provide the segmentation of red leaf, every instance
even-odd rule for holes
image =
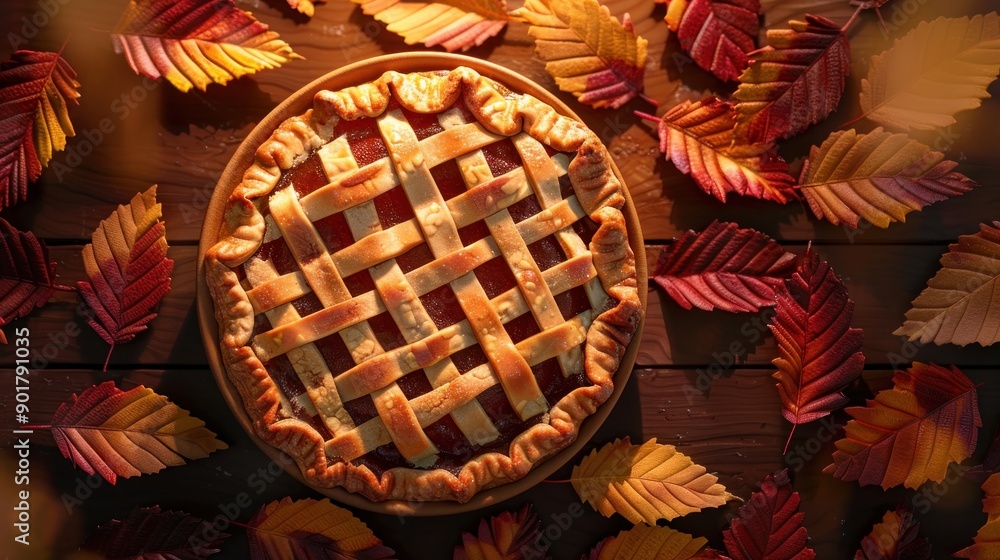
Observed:
[[[685,102],[670,109],[659,122],[660,149],[679,170],[690,175],[703,190],[724,202],[729,192],[784,203],[795,196],[792,189],[796,182],[788,173],[788,166],[773,149],[773,144],[744,144],[736,141],[733,130],[736,124],[736,113],[731,104],[713,97],[695,103]]]
[[[865,361],[861,349],[863,337],[862,330],[850,327],[854,310],[854,302],[850,300],[846,286],[840,281],[828,263],[820,260],[810,248],[806,253],[797,270],[785,284],[787,290],[777,292],[777,312],[770,327],[778,343],[779,357],[772,361],[779,369],[774,375],[783,406],[782,415],[793,424],[792,433],[797,425],[817,420],[844,406],[848,400],[841,391],[861,374]]]
[[[95,313],[88,323],[111,347],[108,357],[116,344],[130,341],[139,333],[146,329],[149,322],[156,317],[155,309],[161,299],[170,289],[170,275],[174,262],[166,256],[168,247],[165,235],[165,224],[159,220],[162,206],[155,201],[156,185],[143,193],[135,195],[128,206],[119,206],[117,211],[101,223],[92,236],[92,243],[85,247],[83,253],[84,265],[90,280],[78,282],[81,295]]]
[[[794,270],[796,257],[765,235],[752,229],[744,229],[733,223],[714,222],[700,234],[689,230],[670,246],[662,251],[652,277],[679,304],[686,309],[696,307],[706,310],[720,309],[732,312],[750,312],[774,305],[775,291]]]
[[[805,22],[791,20],[789,29],[769,30],[767,34],[768,46],[750,54],[752,64],[740,78],[741,84],[733,96],[737,99],[736,110],[739,114],[736,135],[747,142],[770,142],[778,139],[797,135],[813,124],[820,122],[836,109],[840,101],[850,69],[850,45],[848,39],[835,23],[823,17],[805,15]]]
[[[911,509],[904,506],[898,506],[895,511],[889,510],[885,515],[882,521],[874,526],[871,533],[863,538],[860,549],[855,553],[854,560],[931,560],[931,547],[927,540],[918,536],[919,526]]]
[[[748,54],[756,48],[756,39],[759,33],[759,20],[760,4],[758,0],[691,0],[684,11],[675,30],[681,46],[699,66],[723,80],[730,81],[737,80],[748,64]],[[672,3],[683,2],[687,0],[672,0]]]
[[[162,560],[166,559],[189,560],[208,557],[218,552],[223,540],[229,536],[214,529],[211,523],[184,512],[161,511],[159,505],[148,508],[134,508],[124,520],[114,520],[101,526],[81,546],[82,550],[96,553],[108,560]]]
[[[453,560],[477,560],[485,558],[500,558],[504,560],[526,560],[547,558],[544,548],[539,548],[537,542],[542,533],[539,520],[529,504],[516,513],[505,511],[489,519],[481,519],[477,534],[462,532],[462,544],[455,547]]]
[[[747,503],[739,509],[737,518],[733,519],[729,527],[723,534],[725,546],[733,560],[809,560],[815,558],[815,552],[807,546],[808,537],[806,528],[802,526],[804,513],[798,511],[800,500],[799,494],[792,489],[786,469],[774,476],[768,475],[761,485],[760,491],[753,493]]]
[[[50,160],[54,151],[65,149],[66,136],[74,136],[74,130],[68,116],[68,102],[77,103],[79,84],[76,80],[76,73],[58,53],[21,50],[13,53],[10,60],[0,64],[0,173],[0,210],[27,199],[28,183],[37,179]]]
[[[837,449],[833,455],[834,462],[823,470],[845,481],[857,481],[862,485],[878,484],[886,489],[902,484],[913,490],[928,481],[940,482],[946,478],[949,464],[966,460],[976,448],[978,429],[982,424],[975,385],[957,368],[915,363],[908,371],[897,371],[893,378],[894,388],[882,391],[864,407],[852,407],[845,409],[853,418],[845,428],[845,438],[836,442]]]
[[[54,284],[56,262],[49,262],[47,247],[30,232],[22,232],[13,227],[5,220],[0,217],[0,326],[27,315],[36,307],[42,307],[56,290],[69,290],[73,289]]]

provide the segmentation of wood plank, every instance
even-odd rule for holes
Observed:
[[[946,246],[928,245],[891,246],[863,245],[859,246],[823,246],[816,248],[822,257],[828,259],[848,287],[856,306],[854,325],[865,330],[864,350],[869,364],[896,365],[918,359],[962,366],[997,364],[997,350],[973,345],[962,348],[952,345],[918,345],[891,334],[900,325],[912,299],[918,295],[935,271]],[[768,364],[776,354],[775,344],[765,326],[764,315],[684,310],[651,282],[645,327],[637,363],[643,366],[711,366],[725,370],[740,364]],[[148,332],[140,334],[134,342],[118,346],[111,355],[111,368],[160,365],[206,365],[194,304],[196,247],[171,247],[169,254],[175,261],[172,286]],[[54,355],[48,359],[51,364],[102,364],[108,347],[88,326],[72,294],[57,293],[50,304],[7,328],[30,327],[35,351]],[[51,247],[49,256],[57,262],[58,282],[71,283],[84,278],[79,245]],[[660,246],[649,246],[647,254],[650,263],[655,263]],[[75,332],[79,328],[78,336],[61,336],[65,332]]]
[[[306,59],[202,92],[181,93],[170,86],[137,77],[111,46],[105,30],[114,28],[122,7],[114,2],[90,6],[72,2],[60,6],[59,17],[28,42],[29,47],[58,49],[72,26],[73,40],[64,54],[81,76],[83,98],[71,112],[78,134],[43,174],[29,200],[6,214],[16,224],[46,238],[83,241],[112,208],[157,182],[171,243],[196,243],[209,196],[226,162],[252,126],[288,95],[329,70],[376,55],[411,50],[402,40],[346,2],[328,2],[307,25],[282,6],[254,1],[241,3],[283,35]],[[650,111],[647,103],[636,100],[617,112],[591,110],[575,102],[569,94],[558,93],[612,149],[639,206],[646,238],[653,240],[670,239],[689,228],[701,228],[715,218],[737,221],[781,239],[848,242],[948,241],[975,228],[977,222],[995,218],[1000,207],[1000,184],[990,168],[1000,129],[974,125],[1000,119],[1000,101],[989,100],[972,116],[967,114],[941,138],[926,138],[963,162],[960,168],[985,186],[957,200],[939,204],[886,231],[870,228],[859,236],[812,218],[801,204],[777,205],[735,197],[726,206],[698,190],[692,181],[663,160],[647,125],[640,125],[632,110]],[[631,12],[640,33],[651,41],[651,58],[662,57],[660,64],[649,67],[645,93],[669,106],[680,97],[718,86],[677,53],[660,21],[662,9],[641,0],[615,0],[610,3],[616,14]],[[553,82],[533,55],[533,46],[524,24],[512,23],[501,41],[492,41],[470,54],[498,62],[555,91]],[[856,113],[857,81],[852,79],[840,112],[800,138],[782,144],[782,154],[789,160],[798,158]],[[855,75],[865,74],[868,54],[881,50],[885,44],[873,19],[866,17],[852,33]],[[764,8],[769,25],[779,26],[787,16],[815,8],[839,20],[849,16],[842,4],[799,6],[775,1]],[[35,12],[35,5],[27,2],[0,15],[7,29],[19,29]],[[961,1],[941,9],[962,10]],[[677,92],[680,78],[691,88]]]
[[[885,510],[905,500],[915,505],[922,524],[921,533],[935,545],[935,557],[944,557],[954,543],[970,541],[981,521],[977,507],[979,492],[976,483],[951,475],[948,483],[916,493],[897,488],[888,492],[838,481],[820,472],[830,462],[835,436],[830,432],[848,419],[841,411],[829,422],[819,421],[799,427],[787,454],[781,454],[790,427],[781,417],[770,370],[745,368],[713,380],[709,391],[697,390],[698,373],[690,369],[638,369],[618,405],[591,444],[552,478],[559,481],[568,477],[572,466],[592,449],[627,434],[636,442],[656,438],[660,443],[671,444],[719,476],[729,490],[746,500],[766,474],[788,467],[796,488],[802,495],[806,526],[819,558],[846,558]],[[119,481],[116,487],[88,477],[59,455],[46,434],[32,435],[32,492],[50,491],[58,498],[77,499],[87,516],[73,516],[85,535],[107,520],[125,515],[136,505],[180,509],[211,520],[242,493],[247,493],[251,506],[236,509],[236,519],[245,523],[261,505],[288,495],[299,499],[315,495],[275,467],[268,475],[269,460],[246,435],[225,404],[209,371],[128,370],[104,374],[90,370],[48,370],[31,373],[31,421],[44,423],[69,395],[109,379],[125,390],[143,383],[206,422],[230,447],[205,458],[152,475]],[[480,516],[533,503],[546,527],[573,511],[572,524],[554,541],[553,558],[577,558],[599,539],[628,527],[622,517],[604,518],[578,500],[569,484],[541,484],[512,500],[480,512],[434,518],[401,518],[354,512],[395,550],[421,550],[425,558],[447,558],[462,531],[473,531]],[[733,503],[672,521],[670,527],[711,538],[713,546],[721,547],[721,530],[740,504]],[[985,428],[981,430],[975,460],[982,460],[1000,416],[1000,408],[981,406]],[[993,383],[994,371],[969,369],[964,372],[977,382],[985,382],[979,390],[981,403],[1000,400],[1000,384]],[[245,541],[236,530],[224,546],[224,558],[246,557]],[[13,406],[12,377],[0,380],[0,409]],[[886,372],[865,372],[866,385],[885,385]],[[869,394],[865,384],[858,384],[848,393],[857,405]],[[0,437],[4,449],[10,449],[11,435],[5,431]],[[79,534],[69,536],[67,547],[75,548]]]
[[[958,476],[958,470],[952,470],[942,485],[928,484],[917,493],[899,488],[884,492],[879,487],[858,488],[857,484],[838,481],[821,471],[831,460],[835,440],[843,436],[839,429],[850,417],[840,411],[831,418],[798,427],[786,455],[783,450],[790,426],[782,417],[770,369],[740,369],[711,381],[708,392],[694,390],[700,378],[698,371],[679,369],[637,370],[632,381],[638,385],[642,423],[642,438],[673,444],[698,463],[717,473],[729,490],[746,499],[766,474],[788,468],[796,490],[802,494],[802,510],[806,512],[805,523],[818,558],[850,558],[861,539],[887,510],[905,501],[912,503],[921,522],[921,536],[927,537],[935,547],[934,558],[943,558],[970,540],[982,522],[975,506],[981,494],[976,483]],[[672,522],[670,527],[708,536],[718,544],[717,531],[726,525],[726,513],[733,513],[735,504],[727,509],[705,512]],[[983,459],[1000,417],[1000,408],[980,405],[985,428],[979,431],[978,447],[971,465]],[[965,373],[975,382],[983,384],[979,391],[980,403],[993,402],[1000,397],[1000,384],[995,383],[995,370],[966,368]],[[868,385],[886,387],[886,371],[865,371],[864,378]],[[848,392],[854,405],[863,405],[863,399],[871,394],[863,383]],[[716,520],[717,524],[705,532],[706,519]]]
[[[864,330],[863,350],[869,365],[896,366],[917,360],[964,366],[997,364],[997,350],[989,346],[921,345],[892,334],[902,323],[912,300],[920,293],[939,267],[939,259],[948,247],[935,245],[860,245],[856,246],[832,245],[815,247],[821,258],[828,260],[846,285],[855,304],[854,326]],[[718,311],[684,310],[651,281],[647,316],[638,363],[645,365],[709,365],[726,370],[737,364],[768,364],[777,354],[776,343],[764,326],[770,309],[757,314],[731,314]],[[646,255],[652,271],[660,250],[658,246],[649,246]],[[800,246],[788,249],[801,253],[805,248]]]

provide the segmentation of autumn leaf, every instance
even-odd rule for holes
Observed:
[[[805,513],[798,511],[801,497],[792,488],[788,473],[786,469],[775,475],[768,475],[762,483],[759,491],[753,493],[748,501],[738,510],[738,516],[731,521],[730,528],[723,532],[724,543],[727,551],[733,560],[810,560],[816,556],[813,550],[807,547],[808,536],[806,528],[801,525]]]
[[[350,0],[362,7],[364,13],[387,25],[387,30],[401,36],[408,45],[421,43],[428,47],[441,46],[449,52],[462,51],[481,45],[488,39],[501,32],[509,19],[505,0],[447,0],[443,2],[425,2],[406,0]]]
[[[799,134],[813,124],[820,122],[836,109],[840,101],[850,69],[850,44],[843,31],[833,22],[823,17],[806,15],[804,21],[789,21],[790,29],[768,30],[767,35],[767,46],[750,54],[751,65],[740,77],[740,85],[734,95],[738,117],[736,136],[746,142],[769,142]]]
[[[772,362],[779,370],[772,376],[778,380],[777,387],[782,403],[782,415],[793,425],[788,442],[798,425],[819,419],[844,406],[848,399],[841,391],[860,376],[865,362],[861,349],[863,338],[862,330],[850,327],[854,312],[854,303],[849,297],[847,289],[826,261],[821,261],[810,248],[806,253],[792,277],[785,281],[786,290],[778,290],[776,294],[777,306],[775,317],[769,327],[777,340],[779,356]]]
[[[480,520],[477,534],[462,532],[462,544],[455,547],[453,560],[525,560],[546,558],[544,545],[538,541],[542,535],[540,522],[529,504],[516,513],[504,512],[492,517],[488,521],[484,518]]]
[[[759,33],[759,19],[760,5],[759,0],[670,0],[666,20],[672,31],[676,32],[681,46],[699,66],[725,81],[736,81],[748,65],[748,53],[755,50],[756,39]]]
[[[927,540],[918,536],[919,524],[916,520],[912,510],[907,507],[901,506],[886,512],[881,522],[875,525],[870,534],[863,538],[860,549],[855,553],[854,560],[931,560],[931,547]]]
[[[974,544],[953,555],[959,558],[967,558],[975,560],[987,560],[1000,557],[1000,474],[992,474],[982,486],[985,496],[983,500],[983,511],[989,515],[987,521],[979,530],[974,539]]]
[[[725,203],[728,192],[784,203],[794,196],[792,190],[796,180],[788,174],[788,165],[776,153],[771,144],[747,144],[735,143],[733,130],[736,124],[736,114],[731,104],[713,97],[694,103],[687,101],[672,108],[659,121],[658,129],[661,152],[682,172],[690,175],[703,190]]]
[[[868,134],[859,134],[853,130],[835,132],[819,147],[813,147],[800,176],[801,190],[816,217],[840,226],[841,222],[857,229],[862,219],[880,228],[885,228],[894,221],[905,222],[907,213],[920,210],[928,205],[969,191],[977,183],[955,170],[957,163],[945,159],[944,154],[935,151],[903,134],[894,134],[878,128]]]
[[[653,526],[660,519],[670,520],[710,507],[719,507],[736,498],[717,482],[718,478],[670,445],[658,444],[654,438],[641,445],[632,445],[627,437],[594,450],[573,469],[570,480],[578,495],[607,518],[617,512],[633,523],[645,522]]]
[[[981,483],[994,474],[1000,472],[1000,427],[995,432],[991,443],[981,464],[973,466],[963,471],[962,475],[965,477],[975,481]]]
[[[590,553],[588,560],[693,560],[697,559],[706,560],[712,558],[719,559],[723,558],[714,551],[704,549],[708,539],[700,538],[665,527],[640,524],[628,530],[621,531],[617,535],[603,540]]]
[[[68,103],[77,104],[79,84],[75,72],[59,53],[18,50],[13,53],[10,59],[0,64],[0,122],[4,126],[0,130],[0,211],[28,198],[28,183],[36,180],[55,152],[65,150],[66,138],[76,135],[68,112]]]
[[[262,507],[247,524],[247,532],[253,560],[304,558],[326,558],[332,560],[378,560],[394,558],[395,552],[382,544],[366,525],[347,510],[332,504],[328,498],[318,501],[311,499],[294,500],[286,497]]]
[[[913,490],[928,481],[940,482],[945,478],[949,464],[967,459],[975,449],[978,429],[981,425],[976,388],[962,372],[953,366],[947,368],[933,364],[914,363],[908,371],[897,371],[893,378],[894,388],[882,391],[864,407],[850,407],[845,410],[853,418],[846,426],[844,439],[837,441],[832,463],[823,471],[845,481],[857,481],[862,485],[878,484],[886,489],[902,484]]]
[[[647,52],[647,41],[636,34],[630,17],[626,13],[621,24],[598,0],[527,0],[524,6],[511,14],[532,24],[528,32],[536,41],[536,55],[546,63],[546,71],[555,78],[557,86],[563,91],[572,93],[580,102],[596,108],[618,108],[642,91]]]
[[[912,304],[912,308],[906,313],[906,321],[894,334],[908,337],[910,341],[939,344],[950,343],[962,346],[975,342],[987,346],[1000,341],[1000,299],[996,295],[1000,289],[1000,220],[991,225],[981,224],[977,234],[961,236],[957,243],[949,246],[949,251],[940,260],[942,267]]]
[[[75,291],[71,288],[55,284],[55,262],[50,262],[46,245],[30,232],[22,232],[13,227],[5,220],[0,217],[0,326],[28,315],[34,308],[44,306],[56,290]]]
[[[737,224],[714,221],[701,233],[688,231],[662,251],[651,278],[658,284],[680,305],[686,309],[697,307],[704,310],[720,309],[731,312],[755,312],[775,304],[775,290],[782,287],[784,279],[790,276],[795,267],[796,257],[765,235],[752,229],[740,228]]]
[[[114,485],[119,477],[127,478],[158,472],[166,467],[185,464],[184,459],[197,459],[206,457],[213,451],[227,448],[226,444],[216,439],[214,433],[204,427],[204,423],[150,389],[141,386],[125,391],[119,390],[112,381],[88,388],[78,396],[74,394],[57,409],[50,424],[25,426],[26,429],[49,429],[62,455],[89,474],[98,474]]]
[[[129,64],[136,73],[154,79],[165,78],[179,90],[186,92],[195,87],[204,91],[210,83],[226,84],[231,80],[265,69],[276,68],[294,58],[300,58],[278,35],[235,4],[234,0],[130,0],[112,36],[115,51],[124,54]]]
[[[922,22],[884,54],[873,56],[867,79],[863,79],[860,100],[865,117],[889,128],[929,130],[957,123],[954,114],[979,107],[982,99],[990,97],[987,89],[1000,72],[1000,16],[995,13],[958,18],[938,18],[930,22]]]
[[[114,520],[99,527],[81,546],[81,550],[96,553],[108,560],[152,560],[205,558],[219,552],[219,547],[229,535],[218,531],[208,522],[185,512],[162,511],[158,505],[150,508],[134,508],[124,520]]]
[[[84,247],[83,254],[84,267],[90,280],[77,282],[80,293],[95,314],[87,322],[110,346],[108,360],[116,344],[129,342],[139,333],[145,330],[149,322],[156,317],[155,309],[162,298],[170,289],[170,275],[174,262],[166,257],[168,246],[165,235],[165,226],[161,219],[161,205],[156,202],[156,185],[143,193],[135,195],[128,206],[122,205],[98,226],[92,235],[92,242]]]
[[[313,0],[287,0],[289,6],[299,12],[309,17],[314,16],[315,6]]]

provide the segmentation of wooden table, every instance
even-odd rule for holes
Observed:
[[[237,516],[244,523],[260,505],[287,495],[298,498],[316,495],[285,474],[270,479],[259,495],[247,480],[268,462],[236,423],[215,385],[200,341],[194,303],[196,255],[203,213],[217,178],[230,155],[251,127],[291,92],[331,69],[378,54],[406,51],[410,48],[345,0],[319,5],[311,22],[286,8],[280,0],[242,0],[237,2],[282,35],[306,59],[223,86],[186,94],[136,76],[112,49],[108,35],[124,7],[124,1],[55,0],[58,12],[35,32],[26,24],[42,10],[35,0],[5,3],[2,29],[24,36],[23,48],[55,50],[71,35],[64,55],[79,73],[83,97],[71,113],[78,133],[34,186],[29,201],[3,212],[3,217],[46,240],[64,284],[84,278],[79,251],[101,219],[134,194],[158,182],[174,266],[173,285],[149,331],[114,351],[107,374],[100,371],[107,347],[84,323],[72,294],[58,293],[47,307],[12,326],[29,326],[35,351],[54,346],[47,367],[32,374],[32,420],[45,421],[70,394],[109,378],[125,388],[144,383],[205,421],[231,448],[190,464],[87,491],[87,478],[41,436],[35,436],[32,460],[34,489],[52,485],[56,498],[70,496],[71,514],[57,502],[49,504],[45,524],[36,522],[36,543],[48,540],[59,550],[71,550],[100,523],[126,515],[134,505],[159,505],[213,519],[242,492],[250,492],[253,504]],[[728,489],[746,499],[766,474],[788,466],[802,497],[811,543],[821,558],[846,558],[887,508],[912,500],[938,558],[968,545],[981,522],[978,484],[957,477],[913,491],[858,487],[822,474],[833,448],[830,428],[819,423],[799,427],[787,457],[781,451],[790,426],[781,419],[770,363],[776,349],[759,316],[685,311],[652,287],[637,367],[621,401],[587,450],[621,436],[673,444],[718,475]],[[1000,416],[1000,383],[995,381],[1000,355],[996,347],[915,346],[893,335],[909,305],[938,267],[938,258],[959,235],[976,232],[979,222],[1000,219],[996,154],[1000,141],[1000,103],[988,100],[979,111],[963,114],[945,133],[921,138],[961,162],[960,170],[983,185],[958,199],[937,204],[888,229],[848,230],[817,221],[800,202],[783,206],[735,197],[726,206],[705,195],[661,157],[651,130],[631,113],[651,108],[638,100],[617,111],[591,111],[560,93],[606,141],[625,175],[641,216],[651,266],[662,245],[689,228],[700,229],[716,218],[759,229],[800,254],[810,242],[844,279],[857,306],[853,326],[864,328],[867,363],[863,381],[850,391],[853,405],[890,384],[892,366],[915,359],[957,365],[978,383],[984,425],[975,459],[982,459]],[[578,499],[568,484],[542,484],[521,496],[481,512],[440,518],[400,518],[356,512],[401,558],[448,559],[461,530],[474,531],[479,517],[532,503],[546,525],[556,525],[559,515],[578,510]],[[639,33],[651,40],[646,93],[668,105],[708,88],[724,87],[684,60],[661,20],[664,8],[645,0],[611,0],[614,13],[632,12]],[[852,32],[854,73],[838,114],[781,148],[787,160],[800,158],[838,126],[858,114],[859,81],[867,72],[869,55],[888,47],[869,12]],[[470,53],[510,67],[553,89],[523,25],[511,24],[503,36]],[[607,520],[587,507],[552,545],[554,559],[577,559],[601,538],[629,526],[619,515]],[[903,33],[920,20],[986,11],[989,1],[935,3],[897,0],[915,14],[887,6],[886,17]],[[765,24],[772,28],[807,11],[845,22],[852,11],[845,0],[765,0]],[[682,518],[669,526],[703,536],[721,548],[721,534],[736,504]],[[246,558],[248,549],[241,529],[235,527],[219,558]],[[5,375],[0,408],[7,423],[13,382]],[[568,478],[567,466],[555,478]]]

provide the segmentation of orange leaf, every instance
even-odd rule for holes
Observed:
[[[906,322],[893,333],[925,344],[931,342],[938,344],[951,343],[963,346],[975,342],[985,346],[1000,342],[1000,299],[995,295],[1000,288],[1000,220],[991,225],[981,224],[977,234],[961,236],[957,243],[949,246],[949,252],[941,257],[942,267],[912,304],[912,308],[906,314]]]
[[[174,262],[166,256],[168,248],[164,223],[160,221],[161,205],[156,202],[156,185],[143,193],[135,195],[128,206],[120,205],[117,210],[101,223],[92,235],[92,242],[83,248],[83,262],[90,281],[78,281],[79,292],[95,314],[87,322],[110,346],[108,360],[116,344],[129,342],[147,328],[147,324],[156,317],[155,309],[171,286],[170,275]]]
[[[301,13],[309,17],[314,16],[315,6],[313,0],[287,0],[289,6]]]
[[[848,399],[841,391],[861,375],[865,360],[861,350],[863,337],[862,330],[850,327],[854,311],[854,302],[850,300],[847,289],[826,261],[821,261],[810,247],[800,263],[797,272],[785,282],[786,290],[777,292],[777,311],[770,328],[777,340],[779,355],[772,363],[779,369],[774,375],[783,406],[782,415],[795,427],[821,418],[845,405]]]
[[[759,0],[671,0],[665,19],[672,31],[676,31],[681,46],[699,66],[725,81],[735,81],[748,65],[748,53],[755,49],[756,39],[759,33],[759,19],[760,5]]]
[[[854,130],[835,132],[819,147],[813,147],[800,176],[801,189],[814,215],[838,226],[842,223],[858,228],[862,218],[881,229],[896,221],[905,222],[906,215],[932,203],[963,194],[976,186],[975,182],[955,170],[957,163],[946,159],[944,155],[902,134],[894,134],[878,128],[867,134],[859,134]]]
[[[180,90],[186,92],[194,87],[204,91],[210,83],[226,84],[233,79],[265,69],[276,68],[298,56],[278,35],[235,4],[234,0],[131,0],[112,36],[115,52],[124,53],[134,72],[154,79],[163,77]]]
[[[960,551],[953,556],[978,560],[985,560],[1000,558],[1000,474],[992,474],[982,486],[985,496],[983,500],[983,511],[988,514],[987,522],[979,530],[974,540],[975,544]]]
[[[653,526],[659,519],[672,520],[706,508],[723,506],[727,502],[738,498],[729,493],[706,468],[693,462],[689,457],[677,451],[674,446],[658,444],[654,438],[640,445],[632,445],[628,436],[594,450],[572,470],[571,482],[578,495],[607,518],[617,512],[633,523],[645,522]]]
[[[539,541],[542,536],[540,524],[529,503],[515,514],[507,511],[490,518],[488,522],[485,518],[480,520],[477,535],[466,532],[462,532],[462,544],[455,547],[453,560],[525,560],[546,558],[545,549]]]
[[[789,21],[790,29],[768,30],[767,35],[768,46],[750,54],[751,66],[740,76],[740,85],[734,95],[738,117],[736,135],[747,142],[768,142],[797,135],[813,124],[820,122],[836,109],[840,101],[850,69],[850,45],[848,39],[835,23],[823,17],[806,15],[804,21]]]
[[[79,84],[76,80],[76,73],[58,53],[19,50],[13,53],[10,60],[0,64],[0,122],[4,123],[0,138],[0,211],[27,199],[28,183],[37,179],[55,151],[65,149],[66,138],[75,134],[68,112],[68,102],[77,103]]]
[[[57,409],[50,424],[39,428],[49,428],[61,453],[88,474],[99,474],[113,485],[119,476],[125,478],[158,472],[165,467],[185,464],[184,459],[206,458],[213,451],[227,448],[226,444],[216,439],[214,433],[204,427],[204,423],[150,389],[140,386],[122,392],[111,381],[87,389],[78,396],[74,395]]]
[[[919,525],[911,509],[901,506],[894,510],[887,511],[881,523],[876,524],[869,535],[865,536],[861,543],[861,547],[854,556],[854,560],[931,560],[931,548],[929,543],[926,539],[918,537]]]
[[[513,12],[511,16],[522,18],[531,24],[529,34],[536,39],[536,55],[546,63],[546,71],[555,78],[557,86],[563,91],[572,93],[580,102],[596,108],[617,108],[642,92],[647,54],[647,40],[636,35],[630,16],[625,14],[621,23],[603,6],[596,0],[527,0],[523,7]]]
[[[379,560],[392,558],[396,552],[382,544],[367,526],[349,511],[333,504],[326,498],[322,500],[305,499],[293,501],[289,496],[262,506],[247,525],[247,534],[253,559],[327,558],[331,560],[348,560],[352,559]]]
[[[983,99],[991,97],[987,88],[1000,74],[1000,15],[993,13],[971,17],[951,18],[941,17],[929,22],[922,22],[886,52],[872,57],[868,77],[862,81],[861,105],[865,117],[884,126],[905,130],[931,130],[956,123],[955,113],[980,107]]]
[[[704,547],[708,540],[699,538],[665,527],[640,524],[601,541],[591,552],[587,560],[692,560],[725,559],[716,552]]]
[[[687,101],[674,107],[663,116],[659,124],[660,149],[679,170],[690,175],[703,190],[724,202],[728,192],[784,203],[791,197],[795,179],[788,174],[788,165],[774,152],[772,144],[741,144],[735,141],[733,130],[736,124],[736,113],[730,103],[712,97],[695,103]]]
[[[450,52],[463,51],[482,44],[488,39],[498,34],[509,20],[505,0],[446,0],[442,2],[430,2],[407,0],[350,0],[362,7],[364,13],[387,25],[387,30],[401,36],[408,45],[421,43],[428,47],[441,46]]]
[[[832,464],[823,470],[845,481],[857,481],[862,485],[878,484],[886,489],[902,484],[913,490],[928,481],[940,482],[946,477],[949,464],[967,459],[975,449],[978,430],[982,425],[975,386],[962,372],[953,366],[948,368],[932,364],[915,363],[908,371],[897,371],[893,379],[895,388],[879,392],[874,400],[869,400],[866,407],[853,407],[846,409],[853,419],[846,426],[844,439],[837,441]]]

